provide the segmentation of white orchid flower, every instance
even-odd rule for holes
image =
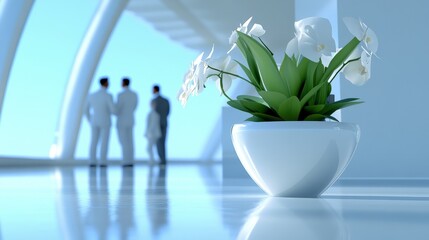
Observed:
[[[360,49],[356,49],[350,56],[349,59],[355,59],[360,57],[360,59],[349,63],[344,67],[343,71],[344,77],[348,80],[353,84],[359,86],[365,84],[369,79],[371,75],[371,54],[365,51],[361,51]]]
[[[221,93],[222,95],[222,90],[220,84],[220,77],[216,74],[219,74],[219,71],[225,72],[222,75],[222,83],[224,91],[227,91],[230,87],[232,83],[232,79],[237,78],[229,73],[236,74],[237,72],[237,68],[238,64],[234,61],[232,60],[231,56],[227,55],[226,57],[218,59],[213,59],[207,62],[210,67],[207,69],[206,76],[208,77],[216,82],[216,85]]]
[[[252,27],[248,33],[248,27],[252,18],[251,16],[248,20],[246,20],[244,24],[240,25],[237,29],[232,32],[229,38],[229,43],[233,45],[227,53],[229,54],[234,48],[235,50],[237,39],[238,41],[238,36],[237,32],[241,32],[250,36],[253,36],[260,37],[265,34],[265,30],[263,29],[262,25],[258,24],[255,23]]]
[[[197,57],[197,59],[192,62],[191,66],[186,74],[185,74],[183,82],[177,96],[178,99],[181,103],[183,107],[185,106],[190,95],[195,94],[195,89],[199,89],[197,85],[195,85],[196,79],[198,79],[200,75],[200,64],[197,63],[199,58],[200,62],[203,53]]]
[[[263,25],[258,24],[254,24],[251,29],[248,33],[249,36],[253,36],[260,37],[265,34],[265,29],[261,26]]]
[[[321,58],[322,63],[324,67],[328,67],[330,63],[335,55],[322,55]]]
[[[298,46],[298,39],[299,38],[295,37],[293,39],[288,42],[286,49],[286,53],[291,59],[294,55],[297,59],[298,58],[300,54]]]
[[[323,55],[322,54],[321,59],[323,66],[328,67],[330,63],[335,56],[342,48],[337,48],[337,50],[329,55]]]
[[[250,23],[253,17],[251,17],[245,21],[245,24],[244,22],[242,26],[240,23],[240,26],[235,30],[245,33],[247,33],[248,26]]]
[[[191,94],[191,90],[189,89],[189,85],[183,84],[182,85],[178,93],[177,97],[182,106],[185,107],[188,99]]]
[[[368,27],[367,26],[366,24],[361,21],[354,18],[348,17],[344,17],[343,20],[350,33],[363,42],[367,48],[371,53],[372,54],[377,52],[378,48],[378,39],[374,31]]]
[[[297,33],[298,45],[299,52],[305,57],[309,59],[314,62],[318,62],[322,55],[329,55],[336,50],[335,41],[332,36],[332,28],[330,23],[328,19],[317,17],[309,17],[296,22],[295,27]]]
[[[194,88],[196,88],[191,84],[194,82],[193,79],[194,74],[192,70],[190,69],[185,75],[183,84],[182,85],[178,93],[177,97],[183,107],[185,107],[186,104],[189,97],[192,93]]]
[[[210,60],[212,56],[214,50],[213,46],[211,51],[204,61],[203,58],[204,52],[201,53],[192,63],[187,73],[185,74],[182,86],[178,93],[178,98],[182,105],[185,106],[187,102],[188,97],[191,95],[198,95],[204,90],[204,86],[207,80],[206,76],[207,66],[206,62]]]
[[[237,31],[245,33],[247,33],[247,29],[249,24],[252,19],[252,17],[251,17],[247,20],[246,20],[244,24],[240,24],[240,25],[237,29],[232,32],[229,39],[229,43],[231,44],[235,44],[238,38],[238,36]]]
[[[188,77],[188,83],[192,86],[190,89],[194,95],[197,95],[203,91],[206,80],[204,76],[204,74],[205,62],[201,59],[204,54],[204,52],[202,52],[193,63],[193,67],[191,67],[191,71]]]

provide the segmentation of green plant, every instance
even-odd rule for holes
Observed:
[[[344,18],[346,25],[354,37],[342,48],[337,51],[331,32],[331,25],[327,19],[315,17],[311,17],[295,22],[296,37],[288,43],[283,59],[279,67],[274,59],[272,52],[260,38],[265,32],[261,25],[255,23],[251,30],[247,31],[251,18],[233,32],[229,41],[233,45],[228,54],[236,47],[238,47],[248,65],[232,60],[230,55],[220,59],[212,59],[213,50],[203,61],[203,53],[199,55],[192,65],[185,77],[179,95],[179,100],[185,105],[190,95],[197,95],[202,92],[208,79],[215,80],[222,94],[229,99],[227,103],[232,107],[251,114],[249,121],[321,121],[327,118],[337,120],[331,115],[339,109],[361,103],[358,98],[348,98],[333,102],[326,101],[332,90],[331,83],[340,72],[344,73],[346,79],[357,85],[362,85],[370,78],[371,57],[377,51],[378,43],[375,33],[362,22],[352,18]],[[239,95],[236,100],[228,96],[227,92],[233,78],[238,78],[245,81],[254,87],[258,95]],[[236,74],[238,66],[243,70],[245,77]]]

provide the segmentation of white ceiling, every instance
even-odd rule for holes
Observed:
[[[217,0],[213,1],[201,0],[130,0],[127,9],[139,17],[152,24],[154,28],[167,35],[172,39],[190,48],[203,51],[210,49],[213,44],[219,49],[229,49],[228,39],[232,31],[251,16],[253,16],[253,23],[258,23],[263,25],[267,32],[263,37],[264,42],[268,45],[273,52],[284,51],[287,43],[293,37],[294,9],[294,0]]]

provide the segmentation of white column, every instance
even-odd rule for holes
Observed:
[[[30,11],[35,0],[1,0],[0,3],[0,50],[0,117],[7,85],[11,67],[13,62],[18,44],[24,27]]]
[[[51,148],[50,156],[57,159],[72,160],[74,156],[78,134],[80,127],[85,101],[90,88],[94,73],[107,42],[116,24],[128,1],[129,0],[100,0],[99,6],[86,33],[80,48],[77,53],[65,93],[62,107],[60,115],[58,129],[56,133],[56,141]]]

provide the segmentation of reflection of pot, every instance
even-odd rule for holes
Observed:
[[[267,198],[260,203],[248,217],[246,222],[241,229],[237,239],[268,239],[272,240],[279,239],[313,239],[340,240],[349,239],[348,233],[342,219],[329,204],[325,199],[309,199],[287,198]]]
[[[339,177],[348,164],[356,148],[359,138],[360,129],[356,124],[335,122],[247,122],[240,124],[235,124],[232,130],[232,141],[238,157],[246,170],[255,182],[268,194],[272,196],[297,197],[317,197]]]

